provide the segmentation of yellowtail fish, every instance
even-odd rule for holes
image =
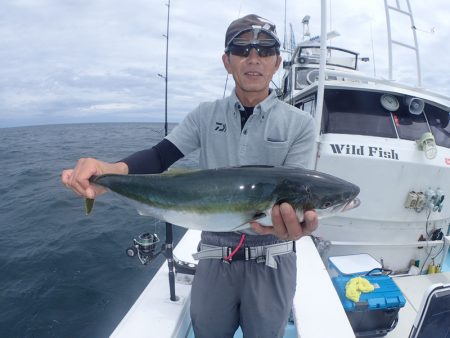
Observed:
[[[359,187],[351,183],[328,174],[299,168],[259,166],[236,167],[179,172],[159,174],[137,175],[126,175],[108,174],[91,178],[91,182],[107,188],[124,197],[137,203],[138,212],[142,215],[146,215],[187,228],[211,231],[235,231],[250,228],[249,221],[257,221],[264,225],[271,225],[271,210],[274,205],[287,202],[293,206],[300,220],[302,220],[304,210],[315,209],[320,218],[359,206],[359,201],[356,197],[359,192]],[[87,200],[86,207],[87,214],[92,210],[94,200]]]

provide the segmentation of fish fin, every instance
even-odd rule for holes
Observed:
[[[256,221],[260,219],[264,218],[268,215],[267,214],[263,212],[259,212],[258,214],[257,212],[249,222]]]
[[[232,229],[231,231],[235,232],[236,231],[240,231],[248,229],[252,228],[251,227],[248,222],[246,223],[245,223],[236,227],[237,228]]]
[[[159,175],[166,175],[168,176],[182,174],[192,172],[197,170],[194,169],[182,168],[176,167],[178,168],[168,168],[170,169],[166,171]]]
[[[262,212],[259,213],[256,213],[252,218],[245,222],[239,225],[235,228],[234,227],[233,231],[238,231],[250,228],[249,222],[257,221],[266,217],[267,217],[266,213]]]
[[[87,198],[85,200],[85,209],[86,215],[89,215],[91,212],[94,206],[95,199]]]
[[[270,165],[242,165],[240,166],[235,166],[231,168],[274,168],[274,166]]]

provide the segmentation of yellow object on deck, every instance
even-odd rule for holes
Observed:
[[[436,269],[437,271],[437,266],[433,264],[430,264],[428,267],[427,273],[429,274],[433,274],[437,272]]]
[[[346,297],[354,302],[358,302],[360,298],[361,292],[368,293],[366,292],[371,292],[374,290],[374,286],[366,279],[362,277],[357,277],[350,279],[347,283],[345,288],[346,290]]]

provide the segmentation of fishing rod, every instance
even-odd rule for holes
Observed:
[[[173,227],[171,223],[166,222],[166,233],[165,254],[167,259],[169,272],[168,275],[169,279],[170,299],[172,301],[177,301],[178,299],[175,293],[175,277],[174,268],[173,245]],[[165,34],[166,42],[165,69],[165,137],[168,133],[168,112],[167,108],[168,102],[168,58],[169,36],[170,14],[170,0],[168,0],[167,7],[167,19],[166,36]]]
[[[166,231],[166,237],[165,244],[162,244],[158,250],[157,246],[160,241],[157,234],[145,233],[140,235],[133,240],[133,245],[126,249],[126,254],[130,257],[137,256],[142,264],[146,265],[153,261],[159,254],[163,254],[167,258],[169,272],[168,274],[169,280],[170,300],[175,302],[179,300],[175,293],[175,274],[174,270],[179,274],[184,275],[184,280],[188,281],[188,280],[192,281],[192,277],[195,273],[195,264],[190,264],[177,259],[173,254],[173,225],[168,222],[165,223]],[[166,34],[162,36],[166,37],[165,75],[157,74],[165,80],[165,124],[164,128],[166,137],[168,133],[168,54],[170,18],[170,0],[168,0],[167,7],[167,21]]]
[[[152,262],[159,254],[163,254],[167,258],[169,272],[168,274],[169,280],[170,300],[175,302],[179,300],[175,293],[175,271],[180,279],[184,281],[184,284],[191,284],[196,270],[196,264],[189,263],[178,259],[173,253],[173,225],[166,221],[166,238],[165,243],[161,245],[159,249],[156,248],[160,240],[157,234],[145,233],[140,235],[133,240],[133,245],[126,249],[126,254],[130,257],[137,256],[142,264],[146,265]],[[165,137],[168,133],[168,54],[170,18],[170,0],[168,0],[167,7],[167,24],[165,38],[166,38],[165,75],[157,74],[165,80]]]
[[[168,134],[168,55],[169,37],[169,33],[170,11],[170,0],[168,0],[167,7],[168,7],[167,16],[167,23],[166,34],[164,35],[166,39],[166,44],[165,65],[165,77],[164,75],[165,83],[165,136],[169,135]]]

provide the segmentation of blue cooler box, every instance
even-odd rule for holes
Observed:
[[[398,321],[398,313],[401,307],[405,305],[406,301],[400,290],[393,281],[390,276],[381,274],[377,275],[360,275],[359,276],[367,279],[374,287],[374,291],[367,293],[361,293],[359,302],[353,302],[346,297],[346,292],[345,287],[348,281],[358,275],[344,276],[340,275],[332,278],[333,283],[336,289],[357,338],[358,337],[382,337],[394,329]]]

